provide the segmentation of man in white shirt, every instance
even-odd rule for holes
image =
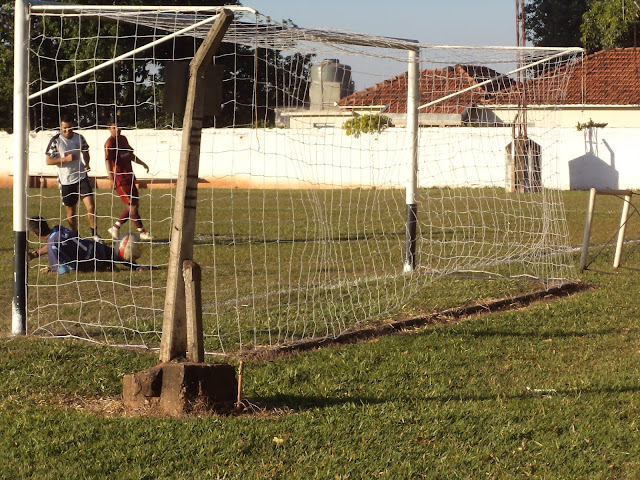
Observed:
[[[90,161],[89,147],[84,137],[74,132],[74,119],[69,115],[62,115],[60,123],[60,133],[55,135],[50,141],[46,150],[46,164],[58,166],[58,179],[63,203],[66,209],[67,219],[72,231],[78,232],[76,209],[79,197],[86,206],[92,236],[99,240],[96,227],[95,202],[92,188],[87,175]]]

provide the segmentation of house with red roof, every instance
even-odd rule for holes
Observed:
[[[586,56],[574,64],[560,67],[571,70],[569,75],[558,75],[557,71],[541,69],[534,78],[525,81],[524,88],[512,78],[485,66],[458,65],[441,68],[420,70],[419,75],[419,122],[421,126],[512,126],[522,103],[527,105],[527,121],[530,126],[543,125],[552,113],[554,126],[576,127],[578,123],[594,122],[612,127],[628,127],[640,124],[640,49],[621,48],[602,51]],[[308,111],[296,113],[309,119],[304,126],[341,126],[349,117],[370,113],[379,113],[390,117],[394,125],[400,127],[406,125],[407,96],[407,73],[403,73],[340,99],[335,108],[321,112]],[[303,124],[290,124],[293,128]]]
[[[455,126],[479,123],[496,123],[486,109],[475,108],[486,100],[515,86],[515,81],[488,67],[471,65],[456,65],[434,69],[424,69],[419,72],[420,92],[420,105],[431,104],[420,110],[419,121],[421,126]],[[281,124],[293,128],[308,128],[316,126],[330,126],[341,127],[344,121],[355,116],[374,113],[384,114],[392,120],[393,125],[400,127],[406,125],[407,97],[407,72],[378,83],[370,87],[341,98],[334,107],[321,110],[309,109],[281,109],[278,113]],[[479,119],[476,115],[481,115],[486,118]]]
[[[586,56],[575,65],[566,65],[560,68],[573,70],[569,76],[542,73],[536,77],[527,81],[525,90],[530,122],[535,126],[540,117],[535,113],[553,109],[550,99],[561,108],[555,114],[554,122],[557,126],[570,127],[588,123],[607,124],[607,128],[616,127],[634,127],[640,124],[640,48],[620,48],[600,51]],[[508,123],[514,117],[516,109],[502,98],[498,97],[495,102],[485,102],[485,107],[499,118]]]
[[[419,111],[419,123],[423,126],[451,126],[484,123],[495,124],[495,120],[488,111],[476,108],[487,100],[514,87],[515,81],[488,67],[469,65],[456,65],[443,68],[420,70],[419,75],[419,103],[422,107]],[[341,99],[338,103],[339,108],[359,114],[371,112],[371,106],[375,107],[375,113],[380,113],[390,117],[394,125],[403,127],[406,123],[407,101],[407,73],[403,73]]]

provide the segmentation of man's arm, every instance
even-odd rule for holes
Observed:
[[[89,146],[86,140],[83,135],[75,134],[79,136],[80,146],[80,148],[83,160],[85,167],[84,171],[88,171],[90,170],[90,166],[89,165],[90,161]]]
[[[115,189],[114,168],[114,152],[110,145],[109,139],[104,146],[106,168],[112,189]]]
[[[84,150],[86,151],[82,151],[83,160],[85,167],[85,171],[89,171],[90,169],[89,162],[90,164],[90,155],[88,150]]]
[[[150,171],[148,165],[136,156],[134,154],[133,161],[133,162],[138,164],[144,167],[145,168],[147,173]]]
[[[113,190],[115,187],[115,183],[113,169],[114,165],[112,160],[107,157],[105,160],[106,168],[108,176],[110,181],[111,187]],[[107,149],[105,149],[105,153],[107,153]]]
[[[70,153],[63,157],[51,157],[50,155],[46,154],[46,164],[49,165],[61,165],[65,163],[68,163],[73,161],[73,155],[74,154]]]
[[[63,156],[60,155],[60,151],[58,145],[59,134],[51,138],[47,147],[45,151],[46,164],[49,165],[56,165],[56,166],[71,162],[74,160],[73,153],[68,153],[67,155]]]
[[[47,248],[47,244],[44,244],[41,248],[33,250],[28,252],[27,257],[29,261],[35,258],[37,258],[43,255],[46,255],[48,250]]]

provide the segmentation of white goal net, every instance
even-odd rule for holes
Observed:
[[[307,29],[275,21],[248,8],[231,7],[235,17],[208,73],[200,162],[194,259],[202,268],[202,305],[206,352],[232,353],[342,334],[375,322],[569,282],[575,277],[558,180],[558,151],[560,139],[554,127],[579,50],[479,47],[444,47],[328,29]],[[154,238],[144,242],[139,264],[152,269],[72,270],[65,274],[46,272],[46,255],[29,262],[27,314],[30,334],[67,336],[111,344],[157,348],[160,342],[183,118],[180,104],[186,96],[186,66],[210,28],[218,8],[154,8],[35,5],[30,9],[28,217],[42,216],[49,224],[69,227],[58,187],[59,166],[44,161],[50,141],[68,114],[88,145],[98,231],[107,246],[116,246],[107,230],[120,221],[122,234],[143,226]],[[139,195],[139,221],[121,217],[126,206],[111,185],[104,157],[110,117],[114,117],[136,156],[150,167],[133,164]],[[91,237],[87,207],[79,200],[77,208],[79,236]],[[46,241],[30,235],[28,250],[40,249]],[[412,215],[414,235],[406,220]]]

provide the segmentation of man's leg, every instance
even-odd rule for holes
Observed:
[[[83,202],[87,210],[88,220],[91,230],[92,237],[93,236],[97,235],[96,224],[97,224],[96,220],[95,207],[95,200],[93,194],[83,197]]]
[[[139,231],[144,231],[144,228],[138,212],[138,204],[137,199],[133,199],[130,205],[129,212],[129,216]]]
[[[76,214],[76,205],[65,205],[66,215],[67,213],[67,219],[69,223],[70,227],[70,229],[74,231],[74,232],[78,232],[78,226]]]
[[[65,207],[67,217],[70,227],[70,229],[77,233],[78,231],[78,224],[76,215],[80,186],[79,184],[73,184],[71,185],[60,185],[60,191],[62,198],[62,202]]]

